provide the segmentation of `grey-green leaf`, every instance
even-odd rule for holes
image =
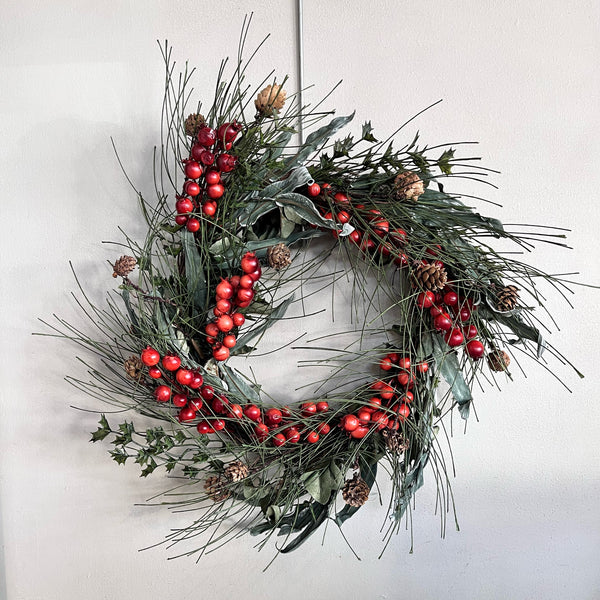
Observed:
[[[200,312],[204,311],[206,302],[207,290],[207,284],[199,252],[195,242],[194,234],[184,229],[181,234],[185,259],[185,266],[188,296],[192,299],[194,308]]]

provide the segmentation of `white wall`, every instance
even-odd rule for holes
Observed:
[[[256,553],[246,537],[195,565],[191,560],[168,561],[165,549],[136,551],[161,539],[169,527],[185,522],[162,509],[133,506],[164,487],[161,473],[142,481],[133,467],[119,468],[108,458],[106,445],[86,443],[96,417],[68,406],[95,407],[61,379],[75,369],[72,347],[29,335],[40,328],[36,317],[75,316],[68,260],[72,260],[95,299],[113,284],[104,262],[115,253],[99,242],[119,239],[118,224],[134,234],[140,231],[134,200],[114,160],[109,137],[114,136],[130,176],[151,194],[151,149],[159,142],[158,127],[163,68],[155,40],[168,38],[178,59],[199,66],[198,95],[208,97],[220,57],[234,53],[243,14],[255,10],[250,46],[268,32],[273,34],[252,72],[257,77],[272,67],[295,78],[294,2],[54,2],[21,1],[0,7],[0,187],[2,202],[2,324],[0,452],[0,595],[12,600],[216,597],[220,598],[447,598],[599,598],[600,460],[597,349],[600,291],[580,288],[572,299],[575,311],[555,299],[550,304],[563,330],[552,339],[587,376],[582,382],[565,367],[555,371],[574,392],[570,394],[535,365],[501,390],[477,394],[478,421],[470,421],[467,434],[455,433],[454,448],[457,471],[454,490],[461,532],[449,525],[445,539],[440,539],[431,476],[418,498],[414,514],[415,552],[409,555],[409,534],[400,534],[379,561],[381,512],[374,501],[349,523],[346,532],[363,561],[357,562],[333,527],[323,543],[317,535],[301,551],[281,558],[264,574],[271,552]],[[305,0],[306,81],[317,85],[307,96],[315,100],[341,77],[345,82],[330,100],[340,115],[357,108],[357,122],[370,118],[381,136],[437,98],[446,100],[408,128],[407,138],[418,128],[427,142],[477,140],[484,164],[501,170],[486,195],[506,208],[482,207],[509,222],[533,222],[571,227],[572,252],[546,247],[527,259],[552,272],[581,271],[580,281],[600,283],[597,237],[600,177],[599,54],[600,6],[593,0],[413,2],[379,1],[368,3]],[[289,356],[286,367],[292,373],[297,355]]]

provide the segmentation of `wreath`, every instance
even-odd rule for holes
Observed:
[[[240,57],[231,80],[226,82],[222,66],[211,105],[190,111],[192,69],[176,76],[170,48],[165,44],[166,83],[162,120],[162,143],[155,155],[154,179],[158,197],[150,203],[136,190],[148,233],[142,243],[126,236],[127,252],[110,265],[121,284],[102,307],[81,300],[84,313],[103,334],[99,340],[64,322],[51,328],[91,351],[97,360],[84,359],[90,378],[67,377],[75,386],[117,409],[103,412],[91,441],[108,440],[112,457],[119,465],[134,460],[144,478],[162,467],[175,481],[174,491],[165,493],[164,502],[177,509],[195,511],[193,523],[166,536],[166,543],[187,542],[185,554],[199,556],[246,531],[261,536],[260,547],[277,534],[277,551],[291,552],[327,521],[340,527],[373,496],[378,472],[391,480],[384,543],[407,522],[414,493],[423,483],[426,469],[432,470],[444,509],[451,510],[448,420],[457,410],[462,419],[469,418],[475,382],[497,384],[526,358],[545,365],[547,357],[567,362],[541,335],[540,311],[547,319],[540,283],[562,292],[569,283],[519,261],[518,254],[496,251],[489,242],[497,239],[528,251],[538,239],[562,245],[563,231],[530,228],[513,231],[474,210],[477,199],[444,190],[448,183],[463,178],[482,180],[489,173],[468,157],[458,158],[450,145],[422,145],[418,136],[397,148],[392,138],[378,140],[369,121],[363,125],[360,135],[331,140],[355,115],[337,117],[299,102],[270,76],[255,88],[245,85],[247,62]],[[251,376],[229,364],[229,357],[256,353],[264,332],[284,318],[291,305],[302,306],[304,285],[317,277],[322,284],[317,296],[326,306],[332,289],[351,286],[351,309],[359,315],[353,347],[331,351],[321,364],[335,365],[335,381],[344,383],[293,406],[281,398],[268,399]],[[298,121],[313,130],[305,141],[297,142]],[[318,275],[328,257],[336,260],[336,269]],[[277,353],[264,359],[277,364]]]

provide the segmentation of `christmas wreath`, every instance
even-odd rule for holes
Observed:
[[[195,511],[193,523],[166,536],[169,543],[188,542],[184,553],[201,555],[245,531],[262,536],[260,547],[277,534],[279,552],[293,551],[326,521],[340,526],[373,496],[378,470],[391,480],[384,538],[399,530],[428,468],[433,472],[445,510],[451,510],[447,422],[455,411],[468,419],[474,383],[510,378],[510,368],[527,357],[544,365],[548,356],[564,364],[567,360],[541,337],[538,312],[549,318],[539,286],[543,281],[562,293],[568,282],[523,263],[513,254],[493,250],[489,240],[502,240],[529,251],[534,241],[565,237],[561,231],[533,228],[512,231],[473,209],[476,199],[444,190],[448,182],[462,178],[479,179],[488,173],[447,145],[422,146],[417,136],[397,149],[391,139],[377,140],[369,122],[359,135],[331,141],[352,119],[303,106],[270,76],[254,89],[244,83],[247,64],[241,57],[229,82],[221,72],[212,104],[189,110],[191,70],[176,76],[169,48],[165,44],[166,88],[163,107],[162,142],[155,159],[156,201],[149,202],[137,192],[148,235],[140,243],[126,236],[127,253],[110,264],[121,285],[103,308],[80,301],[85,314],[104,335],[97,340],[63,321],[53,329],[91,351],[97,359],[85,359],[90,378],[67,378],[90,395],[118,408],[111,414],[104,410],[91,441],[108,440],[112,458],[119,464],[135,460],[144,477],[163,467],[176,480],[176,491],[163,500],[177,509]],[[352,308],[359,316],[355,346],[331,353],[324,362],[335,365],[335,380],[345,383],[296,405],[286,405],[285,398],[266,399],[258,382],[229,364],[229,358],[254,353],[265,331],[279,322],[292,305],[302,306],[304,285],[317,277],[322,284],[318,297],[326,304],[335,285],[352,287]],[[313,132],[299,144],[296,130],[299,120]],[[336,269],[319,274],[328,256],[336,259]]]

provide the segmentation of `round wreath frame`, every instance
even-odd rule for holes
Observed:
[[[222,67],[211,106],[189,113],[191,70],[176,76],[169,46],[162,47],[167,76],[163,112],[162,143],[155,160],[156,202],[148,203],[136,189],[149,233],[141,244],[126,236],[129,252],[113,263],[114,276],[122,278],[117,299],[109,294],[107,307],[81,306],[106,337],[98,342],[63,322],[54,330],[101,356],[101,365],[87,360],[91,379],[67,378],[76,386],[100,400],[142,416],[111,426],[114,416],[104,412],[91,441],[109,439],[112,457],[119,465],[134,459],[145,477],[161,466],[179,478],[176,497],[166,495],[164,502],[179,509],[200,510],[190,526],[167,535],[166,543],[197,542],[183,554],[201,554],[238,536],[241,528],[263,537],[261,548],[274,533],[284,538],[276,547],[282,554],[295,549],[328,520],[340,526],[364,505],[375,485],[378,468],[384,466],[391,483],[385,543],[400,526],[428,465],[434,472],[443,508],[452,510],[445,417],[457,409],[464,420],[470,415],[472,385],[481,377],[496,383],[499,375],[510,377],[509,361],[526,357],[544,363],[543,351],[564,363],[561,354],[542,338],[534,308],[544,308],[544,300],[536,286],[541,279],[562,292],[569,283],[494,250],[485,240],[496,237],[530,250],[532,242],[564,237],[561,231],[529,229],[511,233],[496,219],[486,217],[443,188],[447,180],[464,178],[481,180],[489,173],[467,157],[457,158],[451,145],[420,146],[418,136],[396,151],[390,138],[378,142],[369,123],[364,124],[359,138],[330,139],[355,116],[336,117],[314,128],[331,114],[302,106],[279,85],[263,81],[252,94],[244,82],[247,64],[240,56],[231,82],[224,82]],[[375,277],[377,291],[389,304],[378,307],[379,325],[361,321],[357,331],[383,333],[388,341],[376,347],[361,346],[348,357],[332,351],[338,377],[352,383],[345,391],[325,393],[290,408],[263,401],[259,386],[226,363],[229,355],[253,352],[253,345],[302,295],[301,285],[333,251],[340,254],[361,300],[374,303],[366,277]],[[326,236],[332,241],[310,259],[295,259],[314,238]],[[314,130],[301,145],[293,141],[299,119]],[[295,286],[297,296],[282,294],[283,283]]]

